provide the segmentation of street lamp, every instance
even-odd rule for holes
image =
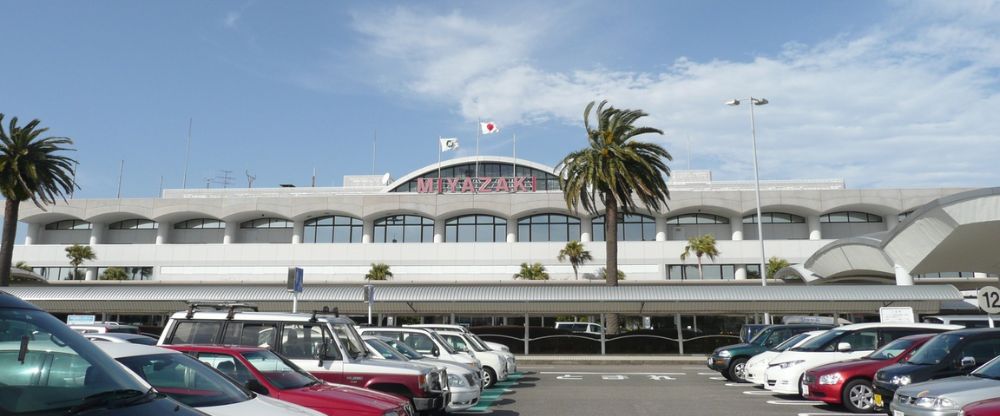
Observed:
[[[759,175],[758,169],[755,124],[754,107],[768,104],[768,100],[763,98],[755,98],[751,97],[747,100],[752,104],[749,105],[750,111],[752,140],[753,148],[753,160],[755,185],[757,226],[758,230],[758,237],[760,244],[761,260],[759,272],[763,287],[767,287],[766,280],[766,258],[765,254],[762,221]],[[730,106],[738,106],[742,102],[738,99],[734,99],[725,103]],[[770,318],[769,313],[765,312],[764,319],[764,324],[770,324]]]

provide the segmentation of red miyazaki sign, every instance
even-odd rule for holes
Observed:
[[[417,178],[417,193],[502,193],[535,192],[537,188],[537,177],[531,177],[482,177],[474,178],[470,177],[460,178]]]

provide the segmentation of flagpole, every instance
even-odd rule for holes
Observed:
[[[513,160],[514,158],[513,165],[513,171],[512,176],[516,177],[517,176],[516,171],[517,164],[516,153],[516,134],[513,134]]]
[[[476,151],[475,174],[475,178],[478,179],[479,157],[479,144],[482,126],[481,123],[481,119],[477,119],[477,126],[476,130],[477,134],[476,137]]]
[[[442,154],[443,152],[441,148],[441,136],[439,136],[439,140],[437,149],[438,151],[438,166],[437,185],[436,183],[437,191],[434,193],[440,193],[443,188],[441,184],[441,172]]]

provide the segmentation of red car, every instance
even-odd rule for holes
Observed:
[[[1000,398],[996,398],[977,402],[967,405],[962,409],[965,416],[995,416],[1000,415]]]
[[[211,346],[171,345],[163,347],[189,354],[208,364],[247,387],[251,391],[315,410],[331,416],[361,415],[366,416],[413,416],[415,412],[408,399],[374,390],[324,382],[298,367],[290,361],[264,348],[235,346]]]
[[[874,390],[872,384],[875,373],[882,368],[898,363],[926,342],[936,334],[923,334],[899,338],[887,344],[880,349],[863,358],[823,365],[806,371],[802,383],[803,396],[807,399],[820,401],[834,405],[842,405],[852,412],[863,413],[872,412]]]

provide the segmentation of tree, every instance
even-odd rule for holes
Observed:
[[[702,257],[707,255],[712,262],[720,253],[716,247],[716,241],[713,235],[709,234],[689,238],[688,243],[685,247],[683,252],[680,257],[682,261],[686,260],[693,251],[698,261],[699,278],[704,279],[702,267]]]
[[[0,286],[9,286],[11,266],[20,203],[30,199],[41,209],[70,193],[76,187],[73,176],[73,166],[76,160],[60,154],[65,151],[72,151],[72,140],[65,137],[40,137],[48,128],[39,128],[40,121],[36,119],[19,128],[17,117],[12,118],[5,132],[3,125],[4,114],[0,113],[0,193],[5,199],[4,222],[0,246]]]
[[[115,280],[120,281],[129,279],[129,276],[125,269],[118,267],[109,267],[100,275],[100,280]]]
[[[568,260],[570,262],[574,272],[575,280],[578,280],[578,272],[579,266],[593,259],[589,251],[578,241],[570,241],[560,251],[557,257],[558,261],[562,262]]]
[[[602,267],[598,270],[597,274],[598,278],[602,279],[606,279],[606,267]],[[626,276],[624,272],[619,269],[617,271],[619,281],[620,280],[626,280]]]
[[[537,262],[530,265],[527,263],[522,263],[520,266],[520,272],[514,275],[514,279],[533,280],[549,280],[549,275],[546,271],[544,266],[540,263]]]
[[[390,266],[384,263],[372,263],[369,272],[365,275],[365,279],[370,281],[374,280],[381,281],[387,280],[394,276],[390,269]]]
[[[74,244],[65,248],[66,256],[74,270],[73,275],[74,280],[78,280],[80,279],[78,267],[85,261],[95,260],[97,258],[91,247],[78,244]]]
[[[790,266],[790,263],[785,259],[773,256],[768,260],[767,267],[767,276],[772,277],[781,269]]]
[[[619,215],[635,211],[640,205],[651,211],[659,211],[669,198],[669,192],[665,178],[671,174],[666,162],[673,159],[663,147],[656,144],[635,140],[638,136],[651,133],[662,134],[661,130],[649,127],[638,127],[633,124],[647,114],[641,110],[619,109],[607,106],[607,101],[602,101],[596,109],[597,126],[591,126],[590,119],[595,103],[591,101],[584,110],[584,122],[588,143],[586,148],[568,154],[559,165],[560,184],[568,207],[575,211],[580,204],[589,213],[596,215],[601,204],[605,208],[605,219],[607,285],[618,285],[617,227]],[[607,321],[609,332],[617,334],[618,326],[617,315],[612,314]]]
[[[33,272],[33,267],[31,266],[26,262],[22,261],[18,261],[14,266],[14,268],[31,272]]]

